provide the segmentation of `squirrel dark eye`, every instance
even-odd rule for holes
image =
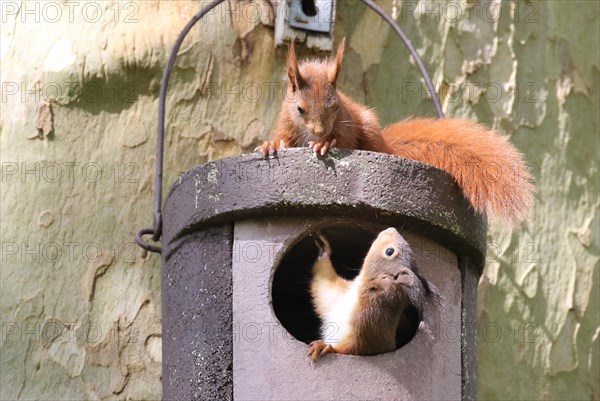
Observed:
[[[300,114],[304,114],[305,112],[304,108],[300,107],[302,106],[297,106],[297,109]]]
[[[390,247],[385,250],[385,254],[388,256],[392,256],[394,254],[395,250],[394,248]]]

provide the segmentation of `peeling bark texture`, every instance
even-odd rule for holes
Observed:
[[[151,223],[157,103],[161,74],[177,33],[205,1],[150,0],[119,2],[2,2],[1,50],[2,110],[0,117],[1,187],[0,370],[0,399],[161,399],[160,257],[142,253],[132,240],[136,230]],[[422,56],[441,95],[447,115],[473,119],[502,131],[525,155],[537,180],[537,202],[529,222],[515,229],[493,224],[488,237],[488,261],[478,289],[478,394],[480,399],[599,400],[600,272],[598,161],[600,122],[599,2],[590,1],[451,1],[382,0],[377,2],[396,17]],[[165,154],[165,187],[173,183],[178,175],[200,163],[252,150],[259,142],[270,137],[284,91],[285,48],[273,49],[274,4],[267,1],[231,1],[222,5],[191,31],[178,56],[168,90]],[[338,1],[334,43],[345,36],[348,44],[338,85],[351,96],[373,107],[384,124],[415,115],[434,115],[434,110],[418,71],[398,38],[373,13],[354,1]],[[299,56],[329,56],[308,51],[299,43]]]

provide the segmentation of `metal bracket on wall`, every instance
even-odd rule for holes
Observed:
[[[333,34],[336,11],[336,0],[287,0],[278,2],[275,21],[274,37],[275,47],[294,40],[304,43],[306,47],[320,50],[321,51],[331,51],[333,48]]]
[[[162,78],[159,96],[158,125],[156,159],[154,216],[153,227],[140,229],[135,236],[136,243],[144,249],[151,252],[161,253],[162,247],[150,244],[144,240],[143,236],[152,235],[152,241],[159,241],[162,233],[162,187],[164,152],[164,139],[166,104],[166,96],[169,79],[179,50],[183,41],[193,26],[210,11],[226,0],[216,0],[203,7],[186,25],[178,36],[171,52]],[[428,74],[422,60],[411,42],[398,25],[394,19],[371,0],[360,0],[373,10],[385,20],[400,37],[414,59],[422,75],[437,112],[438,118],[443,118],[444,116],[438,95]]]
[[[288,6],[287,21],[290,26],[313,32],[331,33],[335,14],[335,0],[290,0]]]

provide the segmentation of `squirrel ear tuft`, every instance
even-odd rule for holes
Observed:
[[[288,78],[294,92],[300,88],[303,84],[305,82],[300,74],[298,62],[295,51],[295,40],[293,40],[290,45],[288,52],[287,61],[287,70]]]
[[[330,67],[328,71],[328,79],[331,84],[335,85],[338,77],[339,72],[341,68],[342,61],[345,48],[345,38],[342,38],[341,42],[339,43],[335,59]]]

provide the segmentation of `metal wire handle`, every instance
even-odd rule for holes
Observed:
[[[431,96],[438,116],[440,118],[444,118],[444,114],[442,108],[437,92],[421,58],[409,39],[402,30],[393,18],[371,0],[362,0],[362,2],[372,9],[388,23],[401,39],[413,57],[419,69]]]
[[[159,241],[162,233],[162,187],[164,152],[164,142],[166,98],[168,84],[177,55],[183,41],[193,26],[204,16],[215,7],[226,0],[215,0],[207,5],[188,22],[178,36],[169,57],[168,62],[163,74],[159,96],[158,124],[156,162],[154,215],[153,228],[144,228],[139,230],[135,237],[136,243],[142,248],[150,252],[161,253],[161,247],[147,243],[143,238],[144,235],[152,235],[152,241]],[[435,107],[439,118],[443,118],[444,116],[439,98],[421,58],[409,39],[404,33],[392,17],[378,6],[371,0],[360,0],[373,10],[385,20],[400,37],[414,59],[422,75]]]

